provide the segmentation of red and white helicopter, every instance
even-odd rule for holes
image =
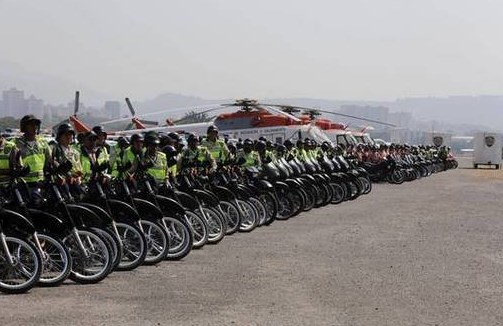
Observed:
[[[155,127],[116,131],[114,136],[124,136],[151,131],[165,132],[190,133],[195,133],[199,135],[204,135],[210,125],[216,125],[219,129],[221,134],[230,139],[256,139],[263,137],[274,142],[282,142],[287,139],[295,140],[301,138],[306,138],[315,139],[321,142],[326,141],[330,141],[319,127],[305,120],[300,119],[277,108],[277,105],[260,104],[255,100],[243,99],[229,104],[211,105],[207,108],[201,106],[193,109],[193,111],[201,115],[217,111],[225,111],[215,116],[208,121],[196,123],[183,123],[184,118],[174,121],[168,119],[166,125]],[[142,115],[144,116],[171,112],[174,110],[168,110]],[[110,121],[111,122],[116,122],[122,119]],[[190,110],[185,107],[185,111]]]

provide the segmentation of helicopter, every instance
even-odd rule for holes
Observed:
[[[368,125],[360,130],[349,130],[349,124],[346,124],[335,122],[329,119],[319,118],[323,114],[329,114],[378,124],[390,127],[396,127],[396,125],[372,119],[364,118],[332,111],[300,106],[286,105],[279,105],[280,109],[290,114],[300,114],[299,118],[314,124],[320,128],[333,142],[344,145],[361,143],[368,144],[374,144],[374,142],[370,136],[366,131],[374,128]]]
[[[225,137],[231,139],[256,139],[263,137],[274,142],[282,142],[287,139],[292,140],[310,138],[321,142],[325,141],[337,143],[353,144],[358,142],[344,124],[334,122],[328,119],[318,118],[323,113],[333,114],[393,126],[393,125],[374,120],[357,117],[325,110],[290,105],[261,103],[256,100],[247,98],[237,100],[231,103],[215,104],[204,106],[195,107],[192,111],[195,115],[204,116],[208,113],[216,111],[226,111],[237,108],[237,110],[221,113],[203,122],[187,123],[184,118],[176,120],[166,119],[166,125],[149,127],[147,125],[150,121],[142,120],[138,118],[129,98],[125,99],[132,116],[132,121],[128,127],[133,129],[118,130],[109,134],[112,139],[121,136],[129,136],[136,133],[145,133],[150,131],[165,132],[176,132],[181,134],[194,133],[201,135],[205,134],[208,127],[212,125],[216,125]],[[90,130],[90,128],[77,118],[79,93],[77,90],[74,115],[69,119],[78,133]],[[143,117],[177,111],[176,108],[142,115]],[[114,122],[123,121],[123,118],[102,123],[106,124]],[[191,108],[184,108],[186,112]],[[294,114],[302,112],[300,116]]]

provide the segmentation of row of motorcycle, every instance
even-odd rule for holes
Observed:
[[[342,156],[324,157],[304,160],[279,158],[273,162],[266,162],[260,167],[221,166],[210,173],[205,166],[186,166],[177,177],[159,185],[145,172],[147,168],[140,165],[133,178],[124,173],[113,179],[97,169],[87,186],[66,183],[58,174],[52,174],[44,183],[28,186],[20,173],[14,175],[9,185],[3,189],[0,198],[0,291],[11,294],[23,293],[35,286],[58,286],[68,278],[80,284],[98,283],[114,271],[128,271],[143,265],[154,265],[166,260],[178,260],[187,256],[191,250],[218,243],[226,236],[239,232],[249,232],[260,226],[269,225],[277,220],[285,220],[314,208],[354,199],[371,192],[373,176],[363,167]],[[427,170],[437,172],[433,162]]]
[[[383,182],[383,181],[394,184],[401,184],[407,181],[411,181],[430,176],[435,173],[452,169],[456,169],[458,167],[458,163],[456,159],[452,157],[446,159],[442,159],[438,157],[433,157],[428,159],[424,159],[417,155],[410,154],[397,157],[390,156],[385,160],[378,163],[364,163],[362,165],[369,174],[370,177],[373,182]]]

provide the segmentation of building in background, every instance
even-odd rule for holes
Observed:
[[[27,99],[25,99],[24,91],[12,88],[2,92],[2,101],[0,106],[1,110],[0,116],[9,117],[20,118],[27,114],[32,114],[38,117],[44,117],[44,107],[43,100],[39,99],[32,95]]]
[[[35,96],[31,95],[26,101],[26,107],[27,111],[26,114],[32,114],[36,116],[37,117],[43,117],[44,115],[44,105],[43,100],[39,99],[38,100]]]
[[[4,112],[4,116],[9,116],[18,118],[26,114],[27,108],[26,101],[24,97],[24,91],[18,90],[15,88],[11,88],[10,90],[6,90],[2,92],[2,99]]]

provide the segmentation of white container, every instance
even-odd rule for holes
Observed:
[[[425,144],[432,145],[439,147],[442,146],[446,146],[450,147],[452,142],[452,134],[448,133],[431,132],[427,132],[429,133],[426,133],[426,138],[424,142]]]
[[[494,165],[497,169],[501,168],[503,151],[502,146],[502,139],[500,134],[487,132],[485,133],[476,133],[474,140],[474,160],[473,164],[474,168],[478,168],[479,165]]]

